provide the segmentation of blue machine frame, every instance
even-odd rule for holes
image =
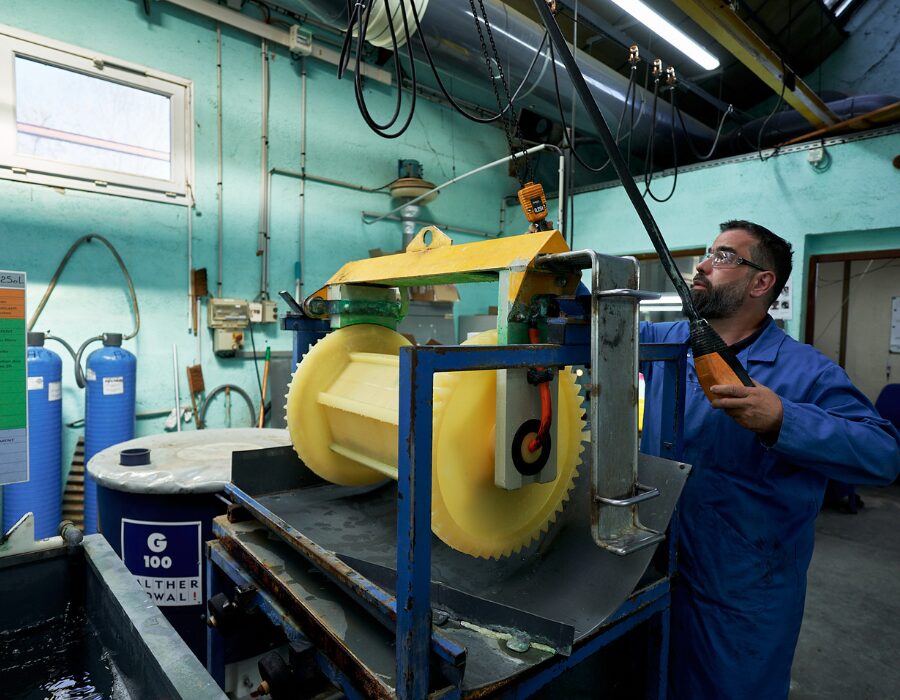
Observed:
[[[395,625],[397,677],[396,696],[404,700],[416,700],[428,696],[431,655],[433,651],[448,665],[464,664],[465,650],[432,629],[431,586],[432,393],[434,373],[537,366],[554,367],[586,364],[591,352],[587,345],[515,345],[505,346],[411,346],[400,348],[400,387],[397,516],[397,581],[396,600],[267,510],[233,485],[227,491],[253,514],[275,525],[293,540],[306,540],[300,553],[377,616]],[[677,522],[674,518],[669,526],[667,575],[631,596],[593,635],[578,641],[569,656],[557,656],[514,686],[514,697],[527,697],[570,668],[582,662],[641,623],[651,620],[659,634],[659,666],[651,680],[650,697],[666,697],[668,656],[670,580],[674,572]],[[665,384],[659,456],[677,461],[682,453],[686,348],[681,344],[640,345],[640,362],[665,362]],[[214,595],[217,569],[240,586],[253,581],[222,548],[213,542],[208,552],[208,580]],[[260,609],[291,638],[302,638],[303,632],[267,593],[257,592]],[[209,673],[221,681],[223,657],[221,636],[211,629],[208,641]],[[328,677],[350,697],[360,696],[346,676],[319,653],[319,664]],[[441,697],[456,698],[462,694],[457,680],[456,691]],[[295,359],[304,351],[295,340]],[[296,330],[297,324],[284,327]]]

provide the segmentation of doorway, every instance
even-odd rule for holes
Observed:
[[[885,384],[900,381],[900,347],[891,352],[892,322],[896,337],[899,320],[891,309],[900,309],[900,249],[816,255],[810,257],[807,278],[807,307],[804,339],[846,370],[852,381],[873,403]]]

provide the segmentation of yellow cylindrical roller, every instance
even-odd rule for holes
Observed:
[[[557,480],[546,484],[531,484],[511,492],[494,486],[495,396],[496,370],[435,374],[433,407],[432,528],[437,536],[454,549],[484,558],[510,555],[535,540],[552,522],[571,489],[580,459],[582,434],[581,403],[571,370],[560,372],[557,420]],[[330,482],[347,485],[364,485],[397,475],[399,396],[399,347],[410,344],[402,335],[377,325],[354,325],[333,332],[314,346],[298,366],[287,397],[288,426],[297,455],[317,474]],[[496,331],[489,331],[468,342],[474,344],[497,344]]]

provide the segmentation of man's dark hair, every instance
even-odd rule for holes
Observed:
[[[746,220],[730,220],[720,224],[720,232],[737,229],[745,231],[757,240],[752,250],[753,261],[775,273],[776,279],[768,300],[769,305],[778,297],[787,282],[792,270],[792,248],[791,244],[768,229],[762,226]]]

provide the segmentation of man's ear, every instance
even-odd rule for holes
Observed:
[[[776,280],[775,272],[767,271],[757,273],[749,291],[752,298],[762,297],[768,295],[775,284]]]

